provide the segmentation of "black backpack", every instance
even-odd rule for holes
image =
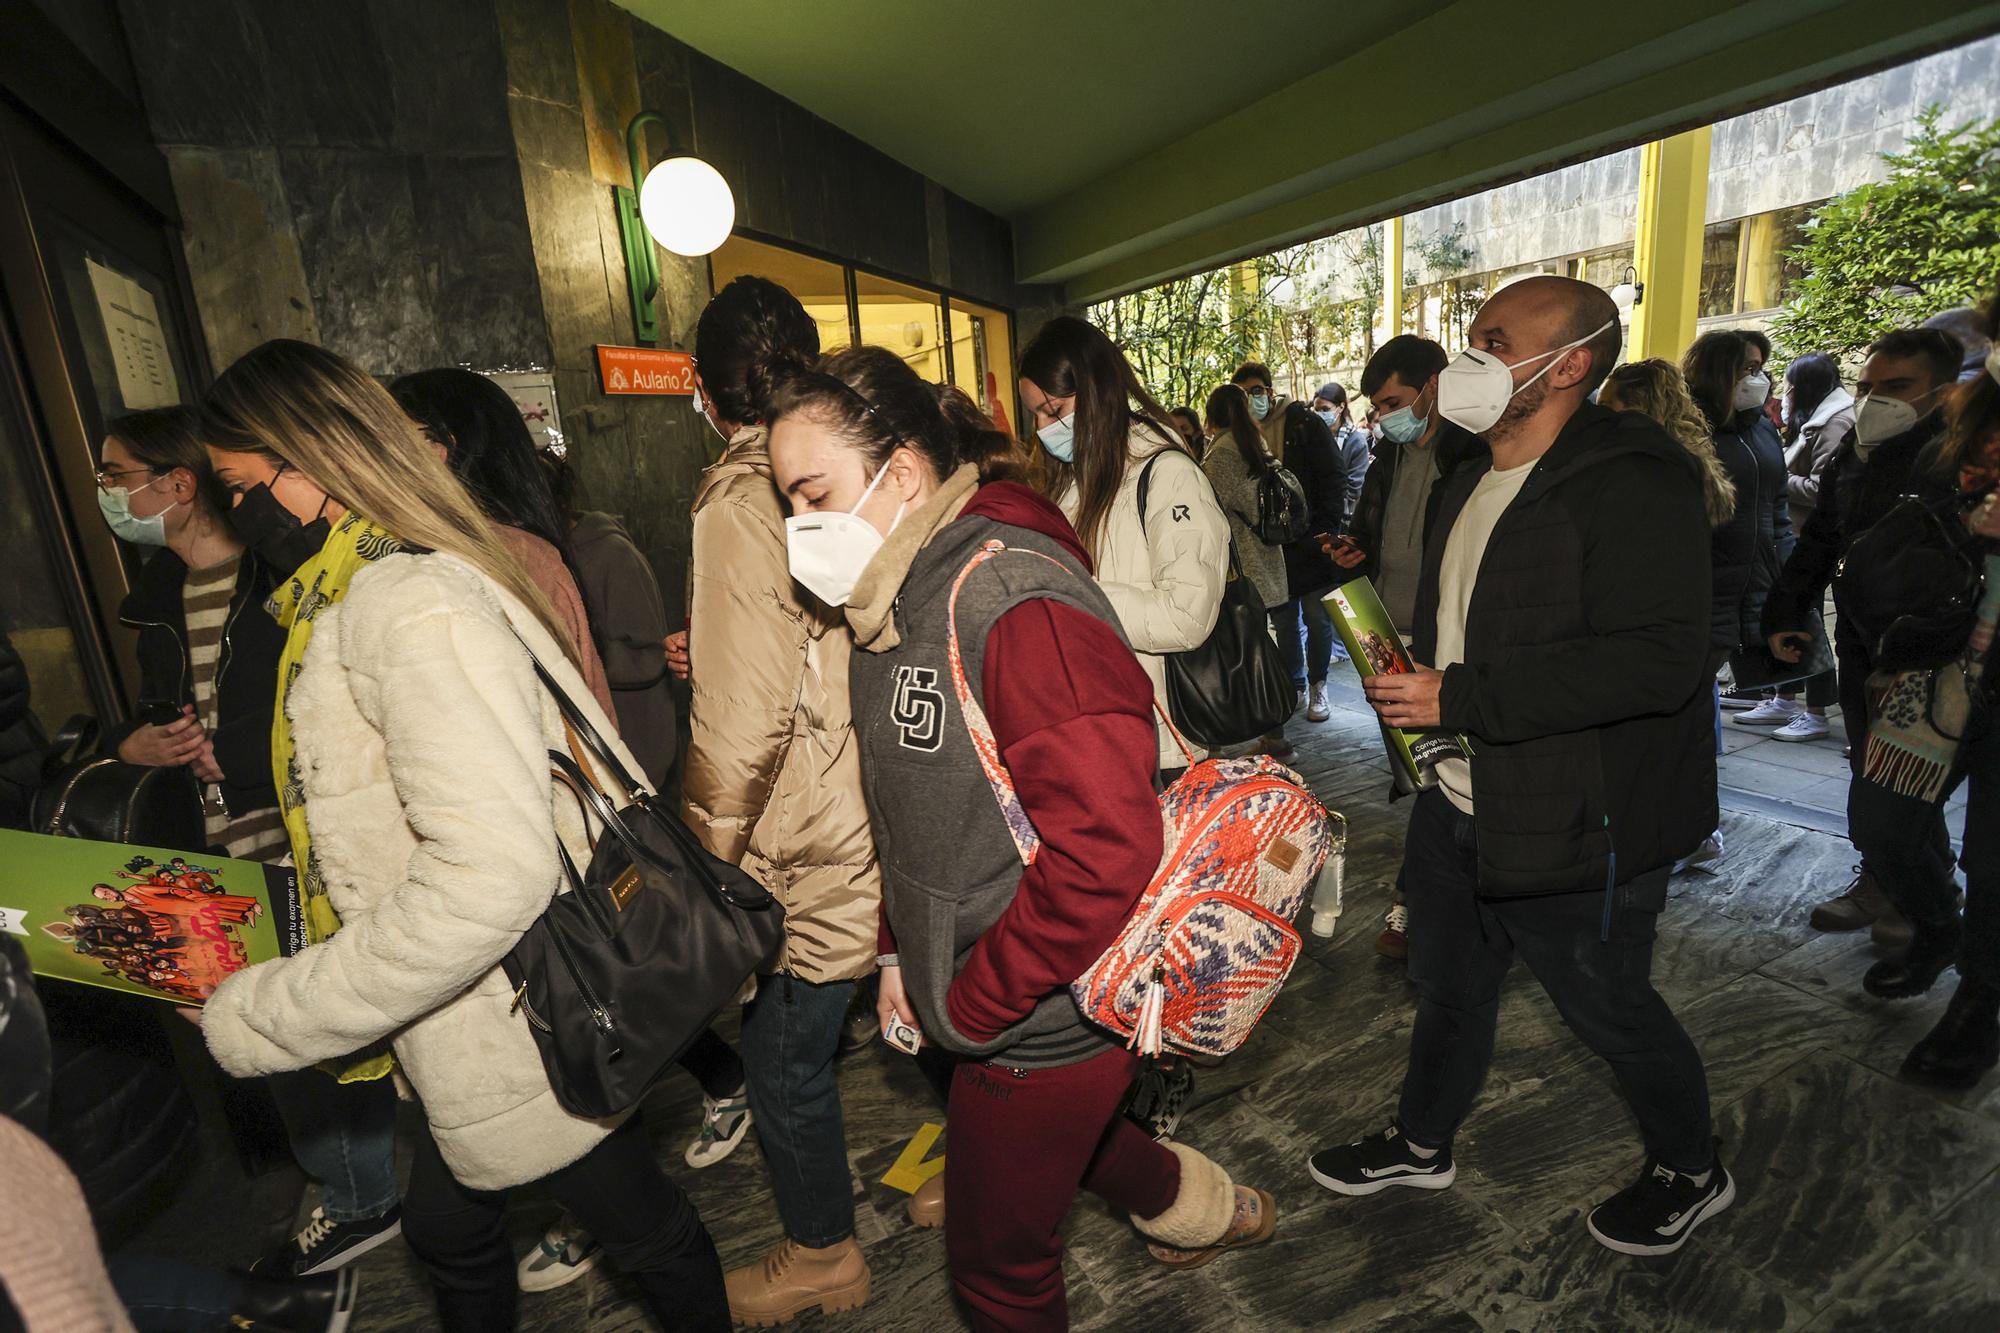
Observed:
[[[1837,566],[1832,588],[1839,614],[1862,635],[1877,669],[1892,671],[1927,669],[1945,665],[1965,651],[1975,625],[1985,572],[1980,543],[1967,532],[1960,516],[1985,496],[1983,492],[1931,500],[1908,495],[1853,541]]]
[[[1302,540],[1311,535],[1311,515],[1303,486],[1290,470],[1280,464],[1258,478],[1258,513],[1251,525],[1260,541],[1267,545],[1280,546]]]

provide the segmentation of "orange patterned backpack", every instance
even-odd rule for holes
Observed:
[[[1295,772],[1265,756],[1197,761],[1161,798],[1166,843],[1162,862],[1120,934],[1103,955],[1070,986],[1083,1016],[1120,1035],[1143,1056],[1168,1051],[1222,1056],[1242,1044],[1282,988],[1302,945],[1292,923],[1333,846],[1332,818]],[[954,689],[981,763],[1025,866],[1034,863],[1041,842],[1016,793],[985,714],[964,673],[956,627],[957,592],[978,566],[1012,549],[990,541],[970,560],[954,582],[950,613],[950,658]]]

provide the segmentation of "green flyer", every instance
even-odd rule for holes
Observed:
[[[303,941],[302,926],[291,906],[297,901],[292,868],[173,850],[0,829],[0,928],[19,939],[38,975],[187,1004],[200,1004],[229,973],[295,951]]]
[[[1323,602],[1345,645],[1353,665],[1364,682],[1372,676],[1409,673],[1412,669],[1412,658],[1370,580],[1361,577],[1335,588]],[[1467,757],[1471,751],[1461,736],[1447,731],[1406,731],[1385,729],[1390,757],[1419,790],[1435,783],[1432,768],[1442,760]]]

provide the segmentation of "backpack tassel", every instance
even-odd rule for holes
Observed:
[[[1165,996],[1162,964],[1156,962],[1141,1007],[1128,1048],[1135,1048],[1141,1057],[1156,1057],[1162,1053],[1162,1030]]]

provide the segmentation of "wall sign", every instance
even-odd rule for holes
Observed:
[[[113,359],[120,398],[126,410],[133,411],[171,406],[182,400],[156,302],[150,292],[136,280],[119,271],[87,258],[86,266]]]
[[[659,349],[599,344],[596,348],[603,392],[609,395],[668,395],[691,396],[694,391],[695,360],[690,353]]]
[[[487,370],[481,372],[509,393],[519,410],[538,448],[553,449],[559,458],[564,454],[565,443],[560,424],[553,373],[546,370]]]

